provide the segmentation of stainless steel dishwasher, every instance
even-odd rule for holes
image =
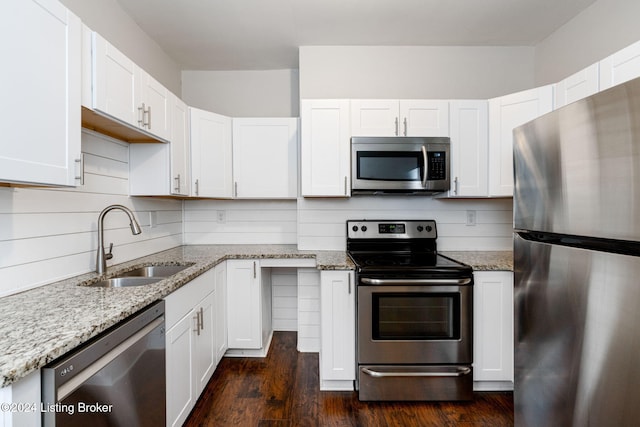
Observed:
[[[72,353],[51,363],[42,369],[42,399],[43,427],[90,426],[95,427],[106,426],[162,426],[166,425],[165,330],[164,301],[160,301],[130,317]]]

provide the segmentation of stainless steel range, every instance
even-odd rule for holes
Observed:
[[[441,400],[470,400],[473,396],[472,368],[473,332],[472,316],[473,302],[473,281],[472,268],[437,253],[437,233],[435,220],[382,221],[366,220],[357,221],[349,220],[347,224],[347,251],[356,265],[357,299],[357,385],[360,400],[368,401]]]

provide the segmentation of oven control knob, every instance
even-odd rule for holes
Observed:
[[[368,231],[367,230],[367,226],[362,225],[364,226],[361,227],[361,231],[364,232]]]
[[[426,231],[429,232],[433,231],[432,230],[432,226],[427,225],[426,227]]]
[[[417,231],[420,232],[422,232],[424,228],[423,227],[422,225],[418,225],[417,227]]]
[[[356,232],[358,231],[358,226],[355,226],[355,224],[352,228],[353,231]]]

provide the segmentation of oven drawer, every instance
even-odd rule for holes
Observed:
[[[358,372],[359,400],[364,401],[440,401],[473,400],[473,374],[471,366],[429,366],[419,365],[411,366],[361,365]]]

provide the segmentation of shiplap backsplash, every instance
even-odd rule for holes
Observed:
[[[298,223],[298,248],[306,250],[344,250],[346,243],[346,221],[352,219],[386,219],[391,220],[414,219],[433,219],[437,222],[438,250],[511,250],[513,225],[512,214],[512,199],[442,199],[416,196],[412,197],[378,196],[358,196],[345,199],[320,199],[300,198],[297,203]],[[476,211],[476,225],[467,225],[467,211]]]
[[[296,200],[189,200],[184,202],[184,236],[185,244],[297,244],[297,225]],[[221,223],[217,218],[220,212],[225,217]]]
[[[90,131],[82,130],[82,149],[84,156],[84,185],[73,188],[58,189],[46,188],[14,188],[0,187],[0,297],[94,270],[97,244],[97,221],[99,213],[107,206],[113,204],[122,204],[133,210],[143,230],[142,234],[135,236],[131,234],[127,216],[120,211],[112,211],[105,218],[105,247],[114,242],[113,259],[108,262],[108,266],[181,245],[182,241],[182,202],[175,199],[129,198],[128,167],[129,149],[127,144]],[[157,219],[155,227],[150,226],[151,211]]]

